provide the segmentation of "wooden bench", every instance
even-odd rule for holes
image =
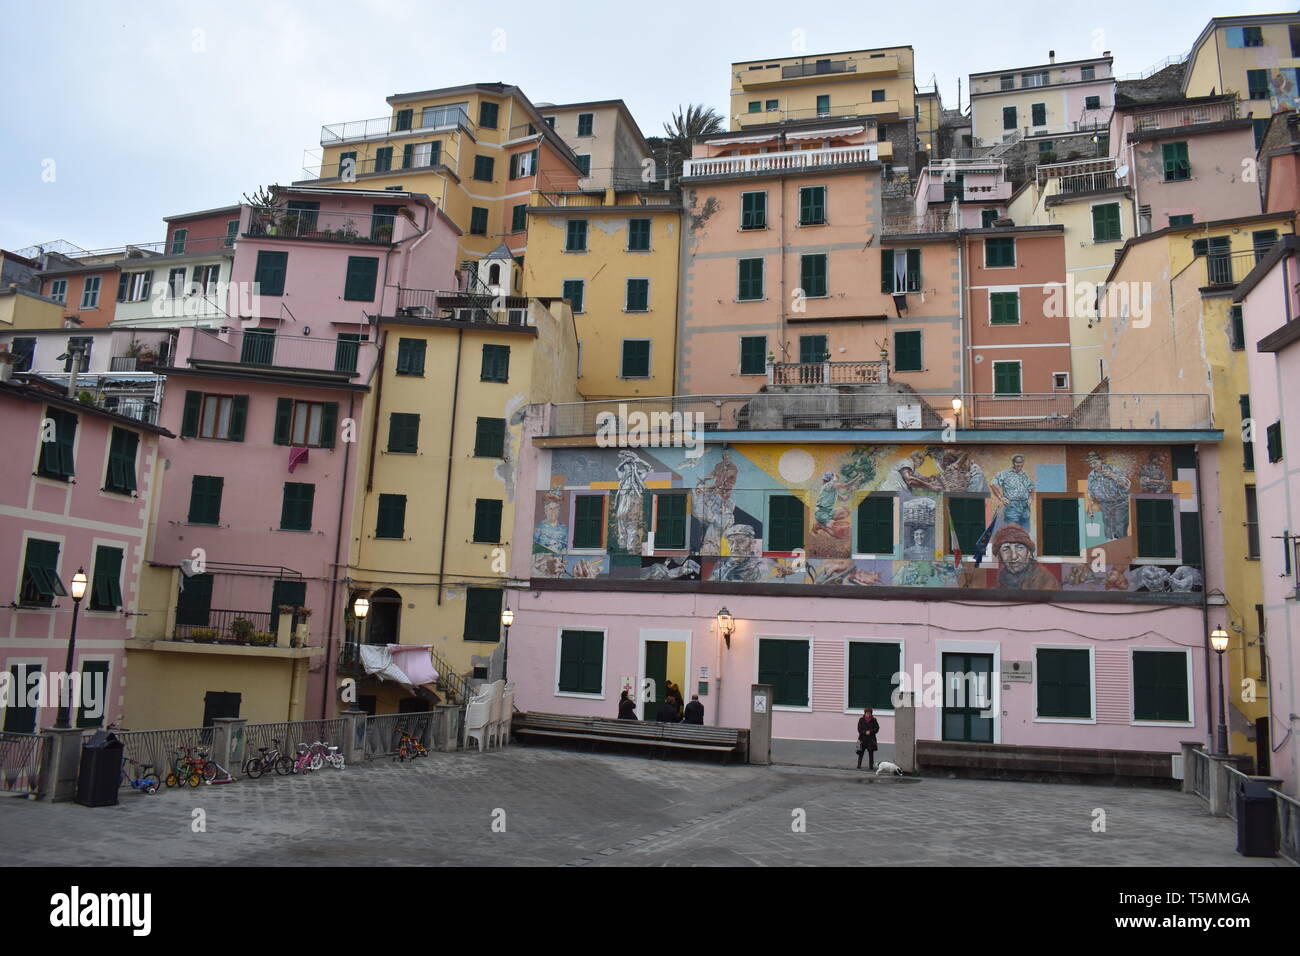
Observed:
[[[512,728],[514,734],[648,746],[654,748],[706,751],[721,753],[727,758],[742,750],[742,731],[738,729],[700,725],[638,721],[532,712],[515,715]]]

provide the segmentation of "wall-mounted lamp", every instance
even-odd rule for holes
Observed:
[[[370,607],[370,601],[365,597],[357,597],[354,602],[353,607],[353,611],[356,618],[360,620],[364,620],[368,614]]]
[[[728,609],[724,607],[719,610],[716,617],[719,634],[722,636],[728,649],[730,648],[731,636],[735,629],[734,619]]]

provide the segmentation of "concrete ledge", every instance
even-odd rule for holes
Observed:
[[[1174,754],[1164,752],[1095,750],[1076,748],[1020,746],[921,740],[917,742],[917,759],[921,773],[947,772],[951,775],[977,778],[1053,782],[1125,784],[1177,788],[1182,784],[1172,776]]]

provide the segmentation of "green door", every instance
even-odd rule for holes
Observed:
[[[946,741],[993,742],[993,717],[980,715],[992,707],[992,655],[984,654],[944,653],[942,658],[944,675],[942,725],[942,739]]]
[[[667,641],[648,641],[645,645],[644,675],[646,680],[644,697],[643,720],[655,721],[659,705],[664,697],[664,688],[667,678]]]

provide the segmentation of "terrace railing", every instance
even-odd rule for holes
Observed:
[[[207,612],[207,619],[205,623],[188,624],[176,623],[172,639],[217,644],[253,646],[274,646],[275,640],[271,612],[227,609],[212,609]]]
[[[374,344],[366,340],[277,334],[272,330],[248,329],[228,332],[225,337],[203,330],[196,331],[189,357],[190,361],[226,363],[265,368],[280,368],[345,373],[350,377],[368,375],[375,355]]]
[[[381,137],[462,126],[472,130],[473,125],[465,109],[460,106],[446,106],[423,111],[410,117],[405,126],[397,113],[387,116],[326,125],[321,128],[321,147]]]
[[[808,150],[793,150],[747,155],[691,159],[683,162],[682,178],[739,175],[749,173],[827,168],[842,165],[877,161],[877,147],[875,143]]]
[[[440,724],[444,712],[438,711],[369,716],[366,720],[364,748],[365,760],[397,754],[402,732],[408,733],[415,737],[429,752],[435,749],[435,742],[439,737]]]
[[[826,362],[813,363],[779,363],[771,366],[772,372],[769,384],[780,385],[880,384],[887,383],[889,379],[888,361],[862,362]]]
[[[6,732],[0,732],[0,790],[11,793],[38,794],[40,790],[42,770],[47,750],[47,739],[44,735]]]

